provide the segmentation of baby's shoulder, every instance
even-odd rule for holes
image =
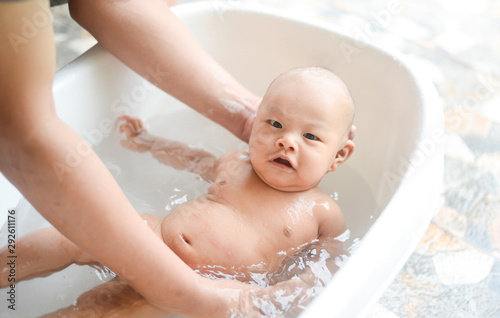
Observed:
[[[336,214],[341,213],[340,207],[339,206],[336,201],[331,198],[331,196],[325,193],[322,190],[318,189],[314,191],[313,192],[312,190],[310,194],[310,200],[315,202],[315,209],[319,212],[321,212],[331,214]]]
[[[340,207],[335,200],[332,199],[329,195],[325,193],[320,190],[310,195],[314,197],[315,205],[314,210],[314,214],[318,222],[320,236],[336,237],[345,231],[345,219]]]
[[[326,193],[317,186],[313,188],[308,190],[301,193],[297,191],[297,195],[304,197],[305,196],[309,201],[313,201],[317,203],[317,204],[322,203],[319,205],[327,206],[334,205],[332,206],[338,207],[337,203],[335,201],[332,197],[332,196]]]

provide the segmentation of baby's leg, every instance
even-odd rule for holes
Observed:
[[[21,281],[37,277],[44,277],[61,270],[73,264],[84,265],[90,265],[99,264],[98,262],[54,228],[50,227],[32,232],[22,237],[16,242],[15,251],[16,259],[6,257],[10,255],[8,246],[3,247],[0,251],[0,288],[6,287],[13,283],[17,283]],[[146,214],[141,214],[141,216],[148,225],[161,237],[159,226],[160,221],[159,217]],[[15,260],[16,270],[14,282],[10,276],[10,269],[9,260]]]
[[[79,264],[92,264],[96,261],[54,228],[50,227],[32,232],[22,237],[16,242],[15,251],[16,258],[7,258],[10,254],[10,250],[8,246],[3,247],[0,251],[0,258],[2,261],[0,269],[0,287],[5,287],[11,284],[36,277],[40,277],[47,276],[53,273],[61,270],[74,263]],[[9,277],[10,271],[10,266],[8,262],[12,260],[15,262],[16,268],[15,277]]]
[[[168,314],[164,311],[150,304],[140,295],[126,283],[117,278],[106,283],[97,286],[81,295],[78,299],[75,304],[44,316],[42,318],[59,317],[75,318],[81,317],[98,318],[96,317],[109,318],[143,317],[154,318],[165,318]]]

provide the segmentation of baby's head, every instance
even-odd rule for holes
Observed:
[[[326,69],[315,67],[293,69],[279,76],[271,83],[259,107],[252,130],[249,143],[250,160],[258,176],[271,187],[284,191],[303,191],[315,187],[327,172],[333,171],[351,155],[354,149],[354,143],[349,137],[351,131],[354,114],[354,105],[350,94],[344,83],[334,74]]]

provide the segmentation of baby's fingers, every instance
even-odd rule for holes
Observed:
[[[133,125],[134,129],[138,134],[146,130],[144,125],[141,119],[134,117],[129,122]]]
[[[119,130],[120,133],[126,132],[127,138],[132,136],[136,136],[147,130],[141,119],[134,117],[132,117],[125,115],[118,117],[118,120],[123,120],[126,122],[122,124],[121,123]]]
[[[120,125],[119,130],[120,133],[125,133],[127,139],[135,136],[136,135],[134,126],[131,123],[127,122]]]

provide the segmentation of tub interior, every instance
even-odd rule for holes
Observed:
[[[414,196],[425,195],[432,202],[438,194],[434,186],[422,193],[413,184],[440,172],[438,164],[424,171],[414,180],[408,177],[404,159],[411,157],[419,143],[436,124],[428,120],[426,105],[428,99],[415,75],[398,56],[370,46],[358,43],[330,27],[287,18],[266,10],[239,6],[221,11],[214,6],[198,3],[180,6],[174,10],[209,53],[244,85],[261,97],[272,79],[292,67],[317,65],[333,70],[349,87],[356,105],[356,149],[352,157],[336,171],[328,175],[321,183],[322,189],[336,199],[343,211],[352,239],[367,237],[397,240],[397,233],[390,233],[390,229],[396,225],[390,219],[397,208],[399,217],[405,219],[405,211],[397,200],[399,193],[412,190]],[[184,200],[199,196],[205,188],[197,178],[161,166],[148,156],[121,149],[114,125],[117,117],[124,114],[141,117],[156,134],[205,148],[217,155],[236,149],[245,150],[248,146],[223,129],[163,92],[155,88],[97,45],[57,73],[54,89],[58,114],[93,146],[118,181],[133,204],[139,211],[161,215]],[[22,296],[18,306],[28,316],[47,312],[71,304],[78,294],[101,282],[99,275],[109,277],[109,273],[88,268],[73,266],[48,278],[36,279],[17,285]],[[353,275],[343,268],[327,290],[349,291],[346,295],[359,294],[357,301],[367,306],[375,300],[355,289],[364,282],[353,283]],[[18,226],[20,234],[49,225],[22,199],[19,208],[27,211]],[[372,247],[361,245],[353,255],[359,258],[344,266],[358,269],[368,274],[375,274],[361,267],[367,261],[385,263],[370,256],[363,257],[364,251]],[[381,282],[366,289],[375,295],[405,258],[400,254],[393,262],[385,262],[389,268],[382,275]],[[408,212],[407,222],[419,223],[418,227],[426,227],[430,219],[428,210],[419,218]],[[336,312],[356,315],[364,310],[351,305],[357,303],[353,300],[341,306],[350,306],[349,310]],[[163,72],[160,65],[151,65],[151,76]],[[2,187],[18,196],[13,188],[2,178]],[[414,237],[400,249],[412,251]],[[409,205],[421,201],[412,196]],[[321,315],[335,316],[331,310]],[[403,231],[408,224],[400,224]],[[345,51],[355,48],[355,53]],[[341,283],[343,277],[348,285]]]
[[[317,65],[333,70],[348,85],[356,104],[356,115],[354,123],[357,127],[355,154],[334,173],[327,176],[322,184],[330,189],[342,189],[343,196],[338,197],[345,211],[368,211],[373,220],[378,217],[396,190],[400,180],[389,183],[383,182],[385,173],[401,164],[401,158],[409,158],[422,131],[421,90],[416,86],[414,76],[392,56],[367,46],[354,56],[347,57],[342,45],[359,45],[351,39],[330,30],[307,25],[279,17],[243,10],[225,10],[221,13],[214,11],[209,14],[200,6],[192,6],[193,10],[178,10],[179,17],[190,16],[183,21],[194,34],[203,47],[239,81],[255,93],[262,96],[270,82],[279,74],[293,67]],[[182,113],[186,112],[185,118],[192,116],[203,126],[212,126],[210,122],[170,96],[156,89],[149,90],[150,85],[100,48],[96,47],[60,72],[64,80],[56,82],[55,89],[61,88],[56,95],[57,105],[65,105],[71,101],[72,107],[61,107],[59,114],[94,146],[109,129],[100,127],[122,114],[136,115],[146,119],[163,115],[167,117],[178,110]],[[223,139],[216,140],[215,144],[225,150],[244,147],[228,133]],[[188,137],[190,133],[183,132],[178,135],[188,141],[201,141],[209,137],[205,134]],[[362,200],[355,199],[360,183],[366,188],[368,193]],[[362,224],[357,232],[357,222],[353,219],[350,223],[356,232],[364,233],[368,227]],[[151,65],[151,74],[163,72],[159,65]]]

